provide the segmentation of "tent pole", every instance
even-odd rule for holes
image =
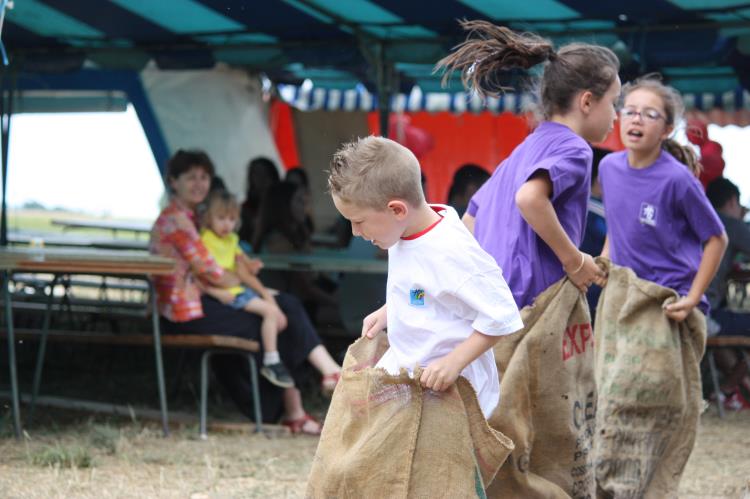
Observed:
[[[12,116],[15,79],[11,74],[10,83],[6,92],[6,86],[7,78],[2,78],[0,105],[0,146],[2,149],[1,153],[2,185],[2,193],[0,209],[0,246],[7,246],[8,242],[7,199],[6,201],[8,173],[8,155],[11,117]]]
[[[381,42],[378,46],[378,53],[376,58],[378,105],[379,119],[381,136],[388,138],[389,122],[389,118],[391,107],[391,97],[393,93],[392,85],[393,81],[392,69],[385,56],[385,45]]]

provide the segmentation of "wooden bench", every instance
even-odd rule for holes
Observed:
[[[259,351],[260,346],[257,341],[221,335],[172,335],[166,334],[161,336],[161,348],[190,349],[203,350],[200,371],[201,382],[200,411],[200,437],[206,439],[208,386],[209,382],[208,372],[212,355],[229,353],[243,355],[248,361],[250,369],[256,432],[262,432],[262,420],[256,363],[253,355]],[[76,331],[50,330],[47,337],[48,341],[63,343],[74,343],[125,346],[134,346],[153,347],[153,336],[149,334],[84,333]],[[15,328],[14,333],[16,340],[38,341],[42,335],[42,330]],[[32,395],[30,412],[32,416],[39,389],[39,383],[35,381]],[[6,336],[7,332],[2,329],[0,336]]]
[[[724,418],[724,407],[722,401],[722,393],[720,388],[718,372],[715,361],[713,350],[717,348],[727,348],[739,350],[745,363],[750,369],[750,356],[747,351],[750,350],[750,336],[742,336],[720,335],[707,338],[706,347],[706,355],[708,362],[712,380],[713,390],[720,418]]]

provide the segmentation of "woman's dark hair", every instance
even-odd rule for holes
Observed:
[[[469,185],[474,185],[480,187],[490,178],[490,174],[485,169],[478,165],[470,163],[468,163],[461,166],[454,174],[448,195],[448,204],[455,197],[464,193]]]
[[[307,174],[305,170],[301,167],[295,167],[287,170],[285,177],[285,181],[291,182],[309,188],[309,179]]]
[[[215,168],[209,156],[203,150],[184,150],[180,149],[168,160],[167,167],[167,179],[176,179],[183,174],[195,167],[202,168],[210,177],[214,177]]]
[[[257,180],[262,177],[266,177],[271,184],[281,181],[279,171],[275,163],[270,159],[266,157],[256,157],[249,162],[247,168],[247,189],[248,195],[253,191],[258,189]]]
[[[290,241],[295,250],[304,250],[309,241],[310,234],[306,224],[295,219],[292,213],[291,206],[292,199],[297,192],[302,187],[291,182],[284,181],[271,186],[263,197],[260,207],[255,235],[251,244],[256,252],[261,251],[265,239],[272,232],[277,231]]]
[[[246,195],[241,210],[241,226],[239,232],[240,238],[245,241],[252,241],[256,232],[256,221],[263,197],[268,188],[281,181],[278,169],[273,161],[265,157],[256,157],[249,162],[247,168],[247,178]]]
[[[588,90],[597,98],[601,98],[616,79],[619,69],[619,61],[614,53],[606,47],[582,43],[567,44],[556,51],[551,41],[531,33],[517,33],[506,27],[479,20],[471,21],[464,20],[460,22],[462,29],[469,31],[468,38],[456,47],[454,51],[436,64],[435,70],[444,69],[443,84],[447,83],[453,71],[460,70],[463,85],[483,96],[496,95],[506,90],[503,83],[511,70],[527,70],[540,63],[546,63],[539,85],[539,91],[543,115],[548,118],[555,114],[567,112],[577,92]]]
[[[719,177],[708,184],[706,191],[706,195],[712,205],[717,211],[723,208],[731,199],[735,197],[739,200],[740,196],[740,192],[737,185],[724,177]]]
[[[209,191],[210,192],[218,191],[223,190],[228,191],[226,184],[222,177],[218,176],[219,175],[214,175],[211,180]]]

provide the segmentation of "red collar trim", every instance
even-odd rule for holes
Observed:
[[[438,220],[423,230],[406,237],[401,237],[402,240],[414,240],[424,235],[430,231],[435,227],[442,221],[444,217],[442,215]]]

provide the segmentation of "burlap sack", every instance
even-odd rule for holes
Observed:
[[[595,418],[594,343],[589,311],[584,295],[567,279],[563,279],[538,296],[534,304],[521,310],[525,330],[499,341],[494,351],[501,378],[501,401],[489,421],[491,426],[513,439],[515,449],[488,488],[488,497],[519,498],[593,497],[595,486],[591,452]]]
[[[609,268],[609,280],[598,302],[595,335],[597,345],[596,378],[598,388],[597,433],[594,452],[599,497],[634,498],[661,498],[676,497],[680,477],[694,445],[702,397],[699,363],[705,348],[705,317],[695,309],[682,324],[666,318],[662,307],[678,298],[675,291],[638,278],[632,270],[614,265],[603,259],[601,263]]]
[[[488,426],[482,414],[473,389],[467,380],[459,378],[457,385],[442,393],[425,390],[403,370],[400,376],[389,376],[384,370],[372,368],[387,348],[387,334],[381,333],[375,340],[359,339],[349,348],[344,363],[342,377],[334,393],[307,484],[307,498],[424,498],[447,497],[453,498],[484,497],[484,484],[491,481],[514,446],[509,439]]]

